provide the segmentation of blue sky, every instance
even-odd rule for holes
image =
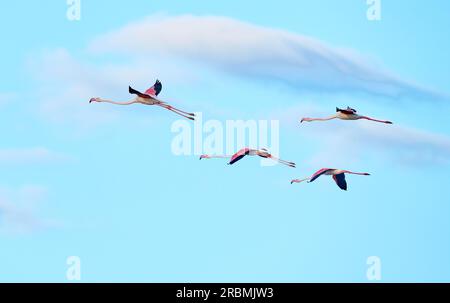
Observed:
[[[0,242],[0,281],[66,281],[67,256],[80,256],[83,281],[178,282],[329,282],[366,282],[367,257],[379,256],[382,263],[382,282],[450,281],[450,238],[448,170],[450,163],[449,91],[450,71],[450,44],[444,32],[450,26],[448,1],[435,1],[433,5],[415,1],[382,1],[382,18],[376,22],[366,20],[366,1],[281,1],[264,5],[259,1],[133,1],[126,5],[112,1],[82,1],[81,21],[67,21],[65,1],[41,1],[27,4],[7,3],[1,11],[3,45],[0,96],[2,143],[0,147]],[[161,109],[136,105],[118,108],[107,104],[88,104],[89,98],[99,96],[120,100],[128,100],[127,85],[145,90],[158,77],[164,82],[161,97],[191,111],[202,112],[204,120],[280,120],[280,157],[297,162],[296,170],[280,166],[260,167],[258,159],[249,159],[230,167],[220,160],[199,161],[197,156],[176,156],[171,152],[172,124],[178,117]],[[331,115],[335,108],[350,105],[365,114],[394,121],[393,126],[371,124],[367,121],[299,125],[298,120],[305,115]],[[327,177],[312,184],[289,185],[291,179],[307,176],[326,166],[373,173],[370,177],[348,176],[349,192],[342,192]]]

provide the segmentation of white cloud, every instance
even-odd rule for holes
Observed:
[[[111,91],[111,87],[118,83],[122,77],[105,72],[100,72],[99,70],[77,61],[73,58],[67,50],[63,49],[58,49],[45,52],[45,53],[30,60],[30,68],[35,77],[40,81],[39,89],[33,93],[42,100],[38,105],[38,112],[46,119],[52,122],[65,124],[70,123],[88,128],[95,124],[114,120],[117,115],[114,111],[104,107],[101,111],[98,108],[90,106],[88,102],[90,98],[96,96],[95,92],[102,91]]]
[[[57,162],[64,161],[69,159],[69,157],[63,154],[55,152],[43,147],[37,147],[33,148],[8,148],[0,149],[0,165],[23,165],[36,164]]]
[[[319,107],[309,106],[290,108],[282,112],[275,113],[274,116],[283,121],[296,121],[290,125],[301,136],[307,138],[309,142],[313,142],[319,145],[320,149],[313,157],[309,158],[308,163],[313,166],[331,166],[348,165],[363,159],[364,155],[368,155],[382,158],[398,164],[412,166],[435,165],[450,165],[450,137],[445,135],[433,133],[409,127],[382,124],[363,120],[359,121],[349,121],[335,120],[324,122],[305,122],[300,124],[300,113],[305,117],[325,117],[331,115]]]
[[[324,148],[326,150],[312,158],[312,162],[318,163],[327,159],[346,159],[351,161],[362,158],[362,151],[367,154],[385,159],[387,158],[399,165],[417,166],[436,165],[446,165],[450,164],[450,138],[446,136],[406,127],[374,124],[366,121],[357,121],[353,126],[347,125],[344,127],[338,128],[333,131],[334,138],[327,138]],[[321,131],[321,139],[328,137]]]
[[[402,79],[379,67],[379,63],[368,59],[351,50],[330,46],[316,39],[280,30],[259,26],[225,17],[184,15],[172,17],[151,16],[144,20],[130,24],[122,28],[102,36],[93,41],[89,48],[95,52],[125,53],[141,56],[152,56],[182,58],[218,68],[241,75],[281,82],[300,90],[307,90],[319,92],[361,92],[393,98],[401,97],[440,98],[447,98],[431,90]]]
[[[15,98],[15,94],[11,93],[0,93],[0,106],[2,106],[10,102]]]
[[[0,190],[0,233],[9,235],[12,234],[26,234],[39,231],[57,225],[53,221],[42,219],[39,215],[38,209],[43,198],[45,198],[47,192],[45,188],[38,186],[30,185],[32,186],[24,186],[18,189],[14,189],[1,187]]]
[[[38,96],[42,101],[38,103],[38,111],[42,117],[51,122],[62,124],[69,124],[89,130],[94,126],[101,124],[115,122],[120,116],[120,112],[127,109],[106,104],[89,104],[89,99],[93,97],[101,97],[118,101],[130,101],[133,97],[128,92],[128,86],[130,85],[142,90],[151,86],[157,77],[166,80],[172,84],[189,81],[190,77],[174,63],[168,63],[161,67],[162,62],[153,60],[141,59],[130,62],[117,62],[105,64],[93,64],[86,60],[82,61],[74,58],[70,52],[64,49],[49,50],[29,60],[29,68],[39,82],[39,90],[32,93]],[[134,117],[125,124],[135,123],[147,125],[150,117],[146,115],[145,120]],[[156,110],[150,119],[154,120],[161,111]]]

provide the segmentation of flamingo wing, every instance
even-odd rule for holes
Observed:
[[[129,88],[129,92],[130,94],[134,94],[142,98],[151,99],[157,97],[155,96],[154,96],[142,93],[134,89],[130,86]]]
[[[234,154],[231,158],[229,165],[231,165],[240,160],[244,157],[249,153],[249,148],[243,148]]]
[[[155,84],[151,87],[145,91],[145,94],[152,96],[158,96],[162,89],[162,85],[160,81],[158,80],[156,80]]]
[[[342,109],[336,108],[336,112],[340,112],[344,114],[351,115],[356,113],[356,110],[352,109],[348,107],[347,109]]]
[[[312,175],[309,182],[312,182],[322,175],[331,170],[334,170],[329,168],[328,168],[325,168],[321,169]]]
[[[345,178],[345,174],[344,173],[340,173],[342,174],[333,175],[333,178],[336,183],[340,189],[345,190],[346,192],[347,188],[347,183]]]
[[[347,110],[350,111],[354,112],[352,113],[357,113],[357,110],[354,109],[348,106],[347,105]]]

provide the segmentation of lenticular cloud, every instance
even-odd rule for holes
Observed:
[[[236,74],[264,80],[281,82],[295,89],[317,92],[327,92],[366,93],[387,98],[444,99],[448,98],[436,92],[400,78],[383,69],[355,51],[330,46],[325,43],[313,38],[277,29],[259,26],[226,17],[182,15],[184,16],[167,17],[153,16],[127,26],[99,37],[91,44],[91,51],[121,53],[140,56],[164,56],[184,59]]]

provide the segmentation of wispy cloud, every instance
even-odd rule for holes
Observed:
[[[57,226],[56,222],[50,220],[42,219],[38,209],[41,202],[45,197],[47,192],[45,188],[33,185],[25,186],[18,189],[5,188],[5,187],[0,188],[0,234],[9,235],[26,234],[43,230],[50,227]]]
[[[142,59],[104,64],[100,63],[95,64],[86,60],[78,60],[67,49],[56,49],[47,51],[30,59],[28,67],[39,82],[39,90],[33,93],[38,96],[40,100],[37,110],[43,118],[53,123],[77,125],[79,127],[89,129],[97,125],[116,121],[124,109],[113,106],[93,104],[87,103],[91,97],[102,97],[122,101],[128,101],[133,97],[128,92],[128,85],[132,85],[143,90],[149,87],[157,77],[161,77],[173,84],[191,78],[186,76],[186,72],[182,70],[173,63],[168,62],[161,67],[162,61]],[[136,117],[129,123],[147,124],[149,119],[147,114],[145,121]],[[161,111],[155,111],[152,120]]]
[[[319,117],[330,116],[330,113],[316,106],[310,105],[287,109],[282,112],[275,113],[274,116],[285,121],[294,121],[291,125],[299,135],[307,138],[309,142],[313,142],[320,146],[320,151],[308,160],[309,164],[315,166],[325,166],[348,165],[358,160],[362,160],[364,155],[370,155],[383,158],[398,164],[411,166],[450,165],[450,136],[438,134],[404,126],[380,124],[368,121],[345,121],[337,120],[325,122],[313,122],[300,124],[298,113],[302,113],[306,116]]]
[[[428,99],[437,99],[448,98],[433,90],[403,79],[380,67],[379,63],[365,57],[353,50],[335,47],[313,38],[281,30],[259,26],[225,17],[184,15],[172,17],[152,16],[144,20],[136,22],[97,38],[89,48],[95,52],[124,53],[145,56],[169,56],[186,59],[241,75],[282,82],[296,89],[320,92],[361,92],[390,98],[409,97]]]
[[[0,91],[0,106],[2,106],[10,102],[15,98],[15,94],[13,93],[7,93],[3,92],[2,94]]]
[[[6,148],[0,149],[0,165],[21,165],[38,164],[42,164],[58,162],[65,161],[70,159],[70,157],[64,154],[52,151],[46,148],[42,147],[35,147],[33,148]]]
[[[39,97],[41,101],[38,105],[37,111],[42,117],[51,122],[65,124],[77,124],[83,127],[89,128],[93,125],[114,120],[117,116],[114,110],[110,110],[107,108],[99,109],[88,105],[89,97],[94,97],[98,91],[113,91],[112,87],[123,79],[105,71],[102,72],[93,66],[89,66],[85,63],[76,61],[66,49],[58,49],[45,52],[30,59],[29,68],[38,81],[39,85],[39,89],[33,93]]]

